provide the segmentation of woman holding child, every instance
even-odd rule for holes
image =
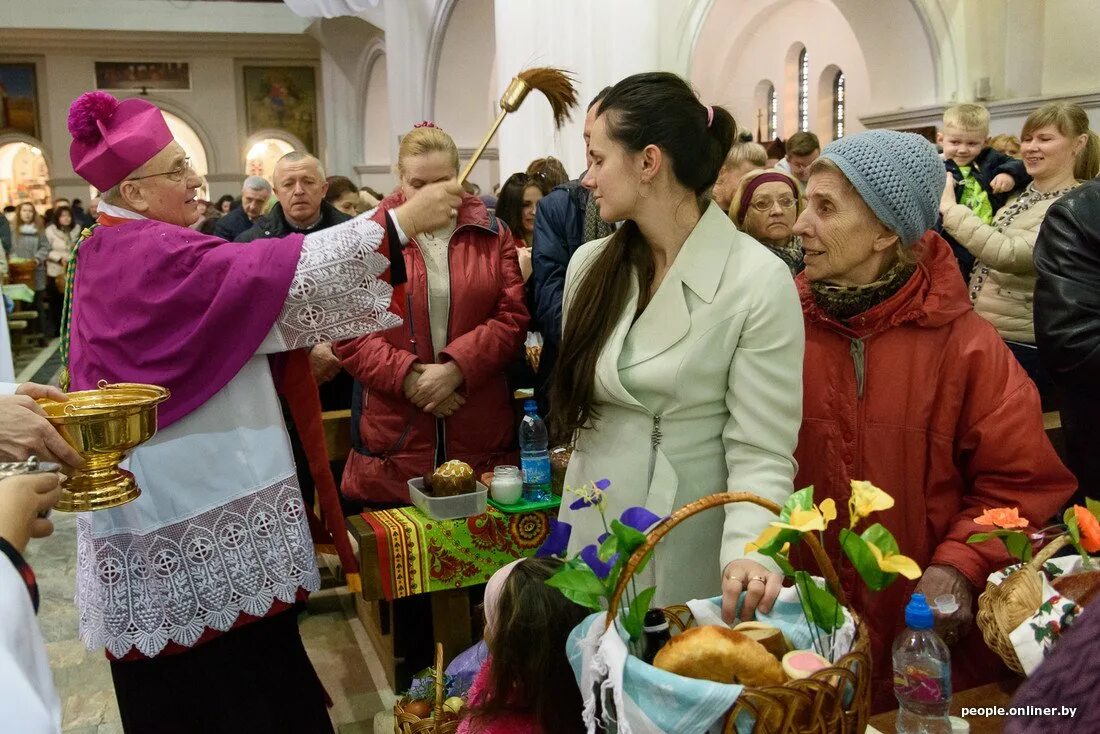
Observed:
[[[992,212],[958,200],[955,177],[948,176],[940,203],[944,230],[977,259],[969,280],[969,295],[976,311],[993,324],[1021,365],[1043,393],[1047,392],[1048,382],[1042,373],[1035,344],[1032,301],[1036,278],[1033,255],[1036,238],[1047,210],[1056,200],[1079,185],[1080,181],[1096,176],[1100,167],[1100,138],[1089,129],[1089,120],[1084,110],[1077,105],[1061,102],[1047,104],[1031,113],[1023,125],[1021,155],[1031,183],[993,216]]]

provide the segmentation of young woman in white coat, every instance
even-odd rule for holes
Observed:
[[[574,487],[605,478],[611,480],[604,507],[610,519],[632,506],[644,506],[661,517],[698,498],[722,491],[748,491],[782,504],[791,493],[795,467],[793,455],[801,418],[804,333],[799,300],[786,265],[737,228],[706,196],[733,141],[735,122],[724,108],[703,106],[683,79],[668,73],[645,73],[623,79],[602,100],[589,143],[590,166],[583,182],[599,205],[601,220],[624,222],[613,236],[581,246],[570,262],[566,280],[563,342],[551,392],[551,425],[556,437],[575,443],[565,483]],[[748,591],[741,618],[751,618],[756,607],[769,612],[783,582],[770,560],[745,554],[745,546],[775,517],[758,507],[739,503],[698,515],[662,542],[645,573],[657,586],[657,605],[723,595],[723,614],[731,621],[740,591]],[[570,551],[594,542],[603,529],[596,509],[572,510],[567,497],[558,518],[573,525]]]

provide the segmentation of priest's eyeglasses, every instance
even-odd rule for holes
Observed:
[[[789,196],[785,196],[778,199],[763,198],[759,199],[752,199],[751,206],[758,211],[763,212],[769,211],[777,202],[782,209],[789,209],[794,208],[796,204],[796,200]]]
[[[131,177],[125,180],[136,181],[156,177],[163,176],[167,177],[170,181],[179,182],[185,178],[188,172],[193,172],[190,157],[186,157],[179,164],[169,171],[135,177]]]

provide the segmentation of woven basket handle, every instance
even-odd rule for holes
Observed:
[[[646,543],[635,550],[620,575],[608,608],[606,628],[610,627],[616,616],[623,595],[638,566],[644,558],[668,532],[688,518],[705,510],[732,503],[747,502],[764,508],[778,516],[782,509],[780,505],[751,493],[743,492],[721,492],[696,500],[673,512],[666,521],[654,528],[648,533]],[[804,533],[802,539],[809,547],[828,586],[841,606],[848,607],[848,601],[832,563],[816,537],[811,533]]]
[[[1068,532],[1057,537],[1041,550],[1029,561],[1022,567],[1031,571],[1040,571],[1043,565],[1055,555],[1055,554],[1070,542],[1070,538]]]
[[[433,717],[435,734],[440,734],[442,730],[443,719],[444,693],[444,652],[442,643],[437,642],[436,645],[434,673],[435,673],[435,701]]]

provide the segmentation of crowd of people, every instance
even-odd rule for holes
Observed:
[[[167,383],[188,406],[134,460],[151,497],[172,484],[152,462],[199,449],[191,433],[234,432],[243,398],[262,424],[289,434],[288,449],[264,464],[263,486],[301,489],[306,507],[325,502],[306,407],[352,408],[352,451],[336,474],[343,513],[409,504],[406,482],[453,458],[468,462],[477,474],[517,462],[515,386],[532,387],[555,442],[573,446],[566,485],[608,478],[607,515],[640,505],[659,516],[716,491],[748,491],[782,504],[794,489],[812,485],[839,508],[825,546],[838,553],[853,480],[869,480],[897,499],[880,517],[924,575],[872,594],[850,574],[840,582],[870,631],[876,709],[892,708],[890,644],[905,624],[903,608],[912,593],[954,594],[960,608],[937,618],[937,629],[952,648],[956,687],[989,683],[998,666],[973,624],[974,605],[988,575],[1011,560],[996,541],[969,545],[975,517],[990,507],[1013,506],[1033,528],[1041,528],[1076,496],[1094,496],[1100,484],[1094,441],[1100,434],[1100,183],[1100,140],[1076,104],[1050,103],[1029,114],[1019,138],[989,138],[989,113],[976,104],[948,108],[936,145],[912,133],[878,130],[851,134],[823,146],[812,132],[798,132],[779,150],[742,138],[728,110],[706,104],[675,74],[633,75],[601,91],[588,106],[583,129],[587,169],[571,180],[557,159],[541,158],[506,178],[494,200],[456,185],[460,154],[452,137],[433,123],[419,123],[400,139],[394,191],[383,197],[326,172],[317,157],[295,151],[278,160],[271,180],[247,177],[239,198],[191,203],[200,182],[171,142],[150,151],[140,169],[166,167],[170,174],[104,173],[94,151],[74,144],[74,166],[104,193],[99,224],[123,238],[127,219],[142,218],[180,246],[148,257],[179,257],[241,291],[152,306],[177,324],[195,324],[190,346],[157,344],[158,354],[185,362],[146,371],[104,361],[123,347],[105,345],[95,326],[134,350],[150,334],[107,326],[153,318],[95,308],[96,249],[81,257],[76,294],[82,321],[43,328],[73,332],[72,375]],[[548,703],[540,674],[568,675],[563,642],[581,612],[560,597],[545,601],[550,561],[522,561],[503,569],[486,593],[486,636],[492,656],[479,677],[464,731],[580,731],[580,696]],[[301,649],[296,629],[252,627],[256,619],[278,620],[312,581],[299,573],[270,609],[230,605],[220,626],[205,620],[154,644],[106,627],[84,635],[108,646],[126,731],[155,731],[159,686],[175,695],[204,667],[264,665],[245,645]],[[772,560],[745,550],[772,518],[761,508],[736,505],[696,520],[690,539],[666,547],[645,570],[658,606],[720,595],[726,620],[771,610],[785,579]],[[16,209],[9,252],[39,262],[34,285],[51,315],[83,209],[59,205],[46,225],[31,205]],[[105,559],[112,537],[141,548],[144,537],[180,521],[181,508],[164,506],[138,517],[124,507],[99,514],[82,549]],[[28,514],[48,506],[55,488],[48,480],[7,479],[21,484],[19,520],[0,531],[15,551],[45,529]],[[0,452],[19,460],[30,450],[75,463],[37,416],[31,439],[12,429],[0,437]],[[226,334],[210,331],[203,314],[237,313],[250,312],[239,343],[218,367],[198,363]],[[131,617],[135,600],[81,588],[82,621]],[[603,529],[598,515],[563,503],[559,518],[572,524],[571,551],[594,541]],[[225,475],[234,450],[250,457],[256,438],[210,450],[207,471]],[[1043,429],[1043,405],[1062,410],[1066,452],[1056,453]],[[538,666],[515,656],[518,630],[538,629]],[[323,694],[293,704],[322,711],[299,719],[307,731],[326,731]],[[540,332],[544,346],[535,371],[518,370],[530,332]],[[244,720],[268,704],[263,685],[246,694],[238,687]],[[199,705],[179,726],[208,726],[212,712]],[[0,408],[34,413],[33,402],[15,397]],[[309,662],[298,656],[292,681],[309,679]],[[243,486],[259,486],[238,468],[227,472]],[[369,271],[349,273],[349,261],[372,262]],[[285,702],[264,716],[291,715]],[[285,351],[286,369],[266,358]],[[199,230],[184,238],[171,225]],[[219,248],[226,239],[250,248]]]

